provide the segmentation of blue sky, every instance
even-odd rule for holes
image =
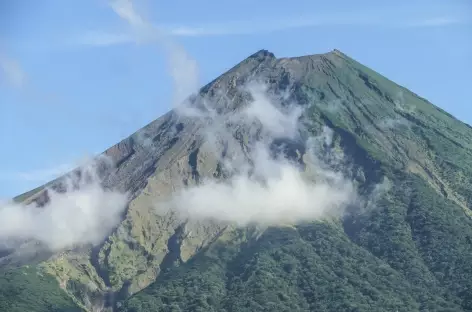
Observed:
[[[103,0],[48,0],[38,1],[16,0],[1,2],[0,7],[0,152],[0,198],[13,196],[37,186],[64,172],[86,156],[99,153],[170,109],[177,93],[168,66],[175,66],[184,80],[198,74],[199,81],[188,81],[189,86],[203,85],[259,49],[268,49],[279,57],[328,52],[336,48],[448,111],[465,122],[472,123],[472,109],[470,97],[472,56],[472,0],[338,1],[294,0],[288,1],[230,1],[166,1],[136,0],[131,4],[125,0],[114,3]],[[166,51],[186,53],[186,58],[170,61]],[[188,62],[179,65],[179,60]]]

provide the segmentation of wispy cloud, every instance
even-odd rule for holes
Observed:
[[[204,23],[191,25],[180,24],[152,24],[142,19],[134,10],[131,1],[121,0],[113,3],[113,7],[116,13],[135,27],[140,28],[140,32],[117,33],[98,31],[92,31],[77,38],[75,43],[94,46],[104,46],[136,42],[137,38],[143,39],[143,30],[153,28],[153,32],[146,31],[146,40],[156,40],[156,31],[163,35],[181,37],[198,37],[244,35],[254,35],[294,29],[331,26],[372,26],[402,28],[435,27],[453,25],[467,22],[461,17],[445,15],[422,15],[416,16],[412,14],[377,12],[370,11],[329,14],[324,14],[301,17],[260,18],[256,20],[246,20]]]
[[[47,200],[40,210],[35,203],[25,204],[15,203],[11,201],[0,203],[0,243],[4,246],[17,247],[17,242],[32,239],[43,243],[46,248],[56,251],[65,248],[69,248],[84,244],[97,244],[108,235],[121,219],[121,215],[125,208],[129,195],[103,188],[98,173],[99,165],[106,165],[108,158],[102,162],[98,162],[99,158],[90,162],[79,168],[80,174],[63,177],[62,184],[65,192],[61,192],[51,189],[47,189]]]
[[[169,203],[169,207],[173,208],[185,218],[200,220],[214,220],[233,223],[243,226],[254,222],[266,225],[275,225],[317,220],[344,213],[346,205],[357,200],[357,191],[353,183],[341,174],[325,167],[322,159],[317,157],[316,152],[321,146],[317,142],[331,142],[329,130],[304,142],[300,135],[304,130],[298,121],[302,113],[298,104],[294,103],[282,110],[281,99],[271,96],[266,85],[254,82],[243,87],[250,95],[251,101],[237,113],[208,113],[204,112],[196,118],[213,119],[203,131],[207,137],[212,150],[221,150],[221,142],[212,138],[232,138],[234,129],[227,124],[238,124],[248,133],[260,129],[260,139],[248,135],[247,146],[247,158],[239,158],[237,150],[220,159],[222,169],[229,177],[226,181],[209,176],[202,176],[200,182],[176,191]],[[296,159],[284,155],[283,148],[277,149],[274,139],[283,137],[292,142],[300,142],[300,146],[306,146],[309,151],[298,155]],[[300,167],[300,160],[306,165],[306,171]],[[224,145],[231,147],[231,143],[225,142]]]
[[[0,52],[0,79],[4,81],[9,84],[13,85],[15,87],[19,87],[23,86],[26,80],[26,75],[17,60],[9,57],[4,53]]]
[[[157,42],[160,47],[164,50],[167,55],[169,72],[173,80],[175,89],[173,102],[175,107],[179,105],[190,95],[198,90],[200,84],[199,79],[198,67],[194,59],[189,56],[185,49],[169,37],[167,32],[163,31],[144,18],[136,11],[131,0],[113,0],[110,4],[114,12],[122,19],[127,22],[130,27],[131,36],[129,36],[130,40],[137,43],[152,41]],[[122,43],[127,36],[122,37],[118,37],[118,42],[115,37],[115,42]],[[112,36],[107,39],[113,38]]]

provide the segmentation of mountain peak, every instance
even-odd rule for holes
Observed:
[[[250,56],[248,57],[250,58],[263,59],[267,58],[271,58],[275,59],[276,58],[274,54],[271,52],[265,49],[262,49],[258,51]]]
[[[247,57],[250,59],[255,59],[262,60],[267,58],[270,59],[277,59],[277,58],[274,53],[273,53],[266,49],[262,49]],[[322,53],[316,53],[304,55],[310,57],[314,56],[318,56],[334,54],[336,55],[345,56],[345,54],[339,50],[335,48],[334,49],[328,52]],[[287,57],[290,58],[298,58],[296,57]]]

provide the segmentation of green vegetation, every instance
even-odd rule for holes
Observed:
[[[381,200],[375,210],[363,217],[347,218],[342,224],[321,222],[290,227],[267,229],[258,239],[254,238],[242,243],[216,243],[209,249],[192,260],[159,277],[156,282],[124,303],[121,311],[183,311],[305,311],[466,311],[471,309],[472,248],[470,242],[472,223],[461,208],[444,199],[421,179],[413,175],[406,175],[397,180],[389,196]],[[405,189],[411,190],[411,195],[405,195]]]
[[[297,59],[296,70],[300,70],[292,95],[299,103],[307,105],[306,120],[316,134],[324,124],[334,130],[333,149],[346,157],[348,164],[341,169],[358,184],[362,193],[367,194],[386,177],[390,186],[367,208],[361,204],[351,207],[342,219],[271,228],[223,228],[215,225],[181,224],[172,213],[155,215],[152,203],[158,195],[180,185],[170,177],[183,177],[182,169],[189,158],[175,159],[177,169],[169,166],[151,176],[143,190],[131,203],[125,220],[108,240],[96,250],[70,252],[41,264],[44,271],[25,267],[1,271],[0,286],[0,311],[77,311],[77,305],[88,308],[84,301],[111,292],[114,296],[114,308],[122,312],[171,311],[472,311],[472,214],[470,208],[472,181],[472,128],[404,88],[392,82],[339,52],[318,56],[321,61],[312,63],[310,57]],[[266,70],[282,76],[270,64]],[[250,139],[244,134],[241,139],[243,143]]]
[[[392,186],[369,210],[355,209],[338,223],[321,222],[293,227],[268,229],[257,239],[251,238],[239,244],[218,242],[189,261],[164,274],[159,275],[155,283],[122,303],[121,311],[241,311],[468,311],[472,310],[472,223],[468,206],[471,185],[472,141],[471,128],[424,100],[342,54],[327,56],[332,77],[315,72],[307,76],[304,84],[294,92],[299,102],[310,104],[309,118],[318,128],[325,123],[335,131],[334,140],[353,163],[351,170],[360,172],[364,179],[361,186],[367,188],[381,181],[382,177],[387,176]]]
[[[0,311],[17,312],[79,312],[83,310],[78,308],[67,294],[59,288],[57,281],[51,276],[40,271],[35,267],[22,267],[22,268],[6,270],[0,273]]]

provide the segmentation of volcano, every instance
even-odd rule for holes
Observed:
[[[472,166],[472,128],[406,88],[393,82],[337,50],[322,54],[281,58],[264,49],[253,54],[193,94],[180,106],[170,111],[110,148],[95,160],[95,171],[102,189],[126,194],[126,203],[119,220],[100,242],[52,250],[33,240],[25,239],[0,252],[0,311],[266,311],[270,309],[278,311],[472,311],[472,225],[470,205]],[[54,193],[63,194],[87,184],[87,175],[82,167],[16,198],[15,203],[46,209],[52,203]]]

